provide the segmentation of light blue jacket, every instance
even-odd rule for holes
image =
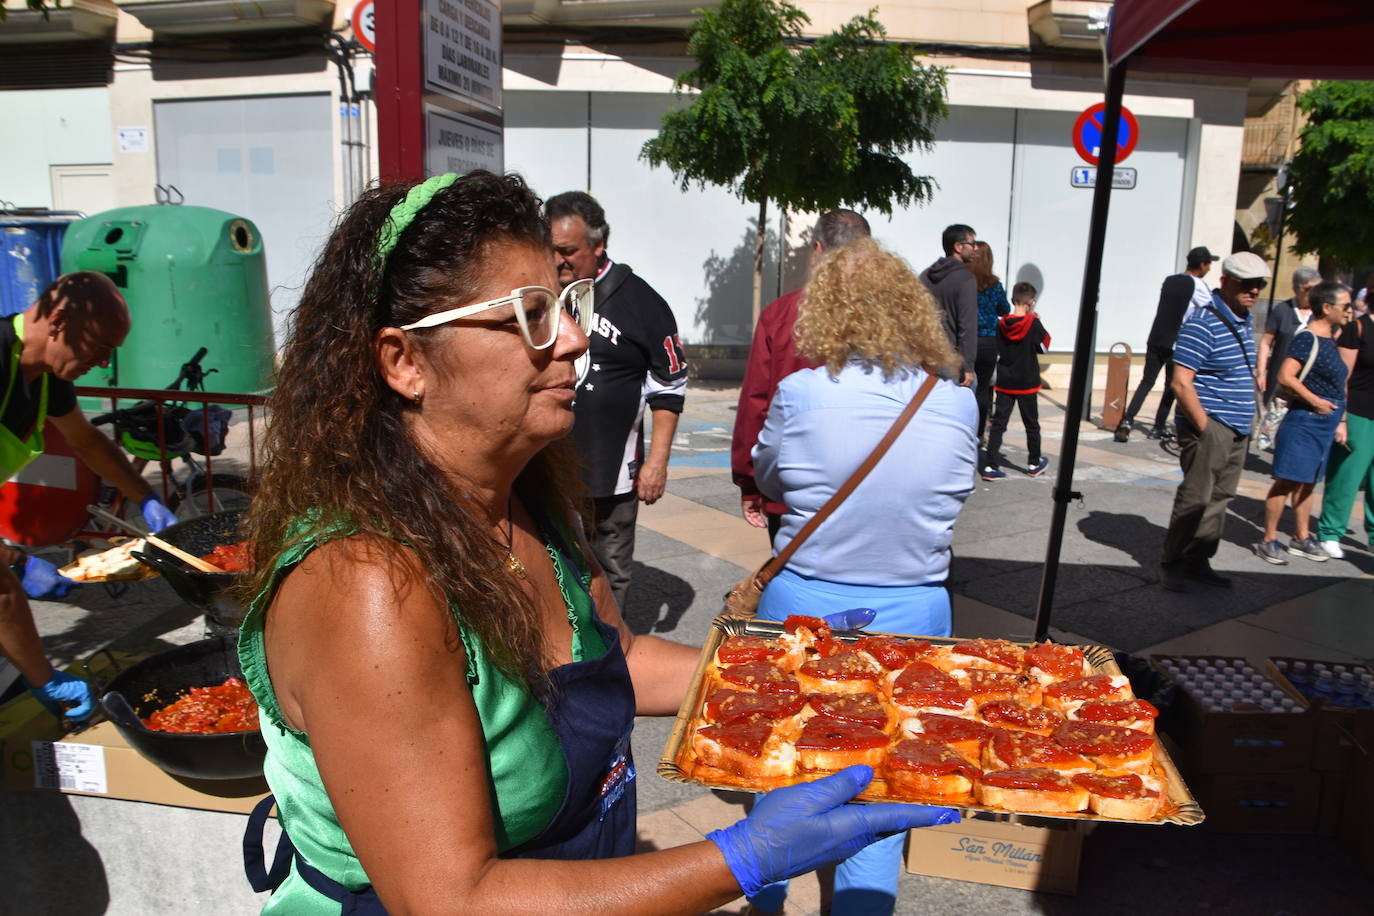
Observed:
[[[802,576],[858,585],[917,585],[943,582],[947,575],[954,522],[973,487],[977,455],[977,404],[972,390],[941,380],[901,436],[854,493],[804,542],[787,566]],[[853,361],[833,380],[824,367],[796,372],[781,381],[752,455],[759,491],[787,506],[774,546],[779,553],[864,460],[914,395],[927,375],[921,370],[901,373],[884,382],[881,369]]]

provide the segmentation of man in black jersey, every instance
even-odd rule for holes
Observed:
[[[584,478],[594,502],[596,525],[591,540],[597,560],[604,569],[618,604],[624,609],[633,555],[638,501],[652,504],[663,495],[673,437],[683,406],[688,370],[675,319],[666,301],[626,265],[613,262],[606,253],[609,230],[602,207],[587,193],[571,191],[549,198],[544,209],[552,231],[559,284],[564,287],[578,279],[595,279],[595,318],[590,338],[590,370],[577,395],[573,436],[584,464]],[[643,427],[644,406],[647,402],[652,418],[652,437],[646,454]]]

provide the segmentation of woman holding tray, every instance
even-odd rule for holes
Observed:
[[[304,290],[283,355],[268,436],[268,460],[251,512],[256,592],[239,639],[243,672],[260,706],[268,777],[293,854],[267,874],[262,864],[260,807],[244,840],[250,879],[258,890],[276,888],[264,911],[278,913],[573,913],[704,912],[773,880],[841,859],[880,835],[954,816],[948,811],[905,805],[845,805],[873,775],[862,767],[766,795],[748,818],[689,845],[635,855],[635,774],[628,743],[635,716],[675,713],[700,653],[692,648],[628,631],[574,513],[578,469],[564,438],[571,428],[577,357],[586,351],[592,308],[590,280],[557,293],[553,250],[538,200],[518,177],[476,172],[369,189],[342,218]]]
[[[950,600],[944,585],[950,563],[953,526],[972,487],[976,466],[978,409],[973,391],[957,384],[959,359],[944,332],[936,303],[914,272],[898,257],[866,238],[833,251],[818,266],[808,286],[796,330],[798,351],[822,365],[787,376],[777,390],[753,454],[757,482],[764,495],[787,506],[774,547],[780,553],[868,456],[930,375],[939,379],[906,428],[855,491],[807,539],[762,593],[758,617],[781,621],[791,614],[821,615],[857,606],[875,609],[872,631],[933,636],[951,635]],[[877,843],[837,868],[833,914],[890,913],[895,902],[903,840],[898,836]],[[750,899],[758,911],[780,910],[786,886],[776,886]]]

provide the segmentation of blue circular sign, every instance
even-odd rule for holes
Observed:
[[[1102,125],[1106,103],[1097,103],[1084,111],[1075,122],[1072,136],[1074,147],[1082,159],[1091,165],[1098,166],[1102,139]],[[1139,139],[1139,126],[1134,115],[1123,106],[1118,132],[1116,163],[1124,161],[1134,149]]]

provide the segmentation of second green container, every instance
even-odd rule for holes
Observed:
[[[62,271],[97,270],[111,277],[123,293],[132,314],[132,330],[109,368],[88,372],[76,384],[140,388],[163,388],[175,379],[181,367],[201,347],[208,348],[202,367],[219,371],[205,380],[207,390],[258,394],[271,388],[275,351],[263,242],[256,226],[247,218],[205,207],[156,205],[114,209],[74,222],[64,234],[61,261]]]

